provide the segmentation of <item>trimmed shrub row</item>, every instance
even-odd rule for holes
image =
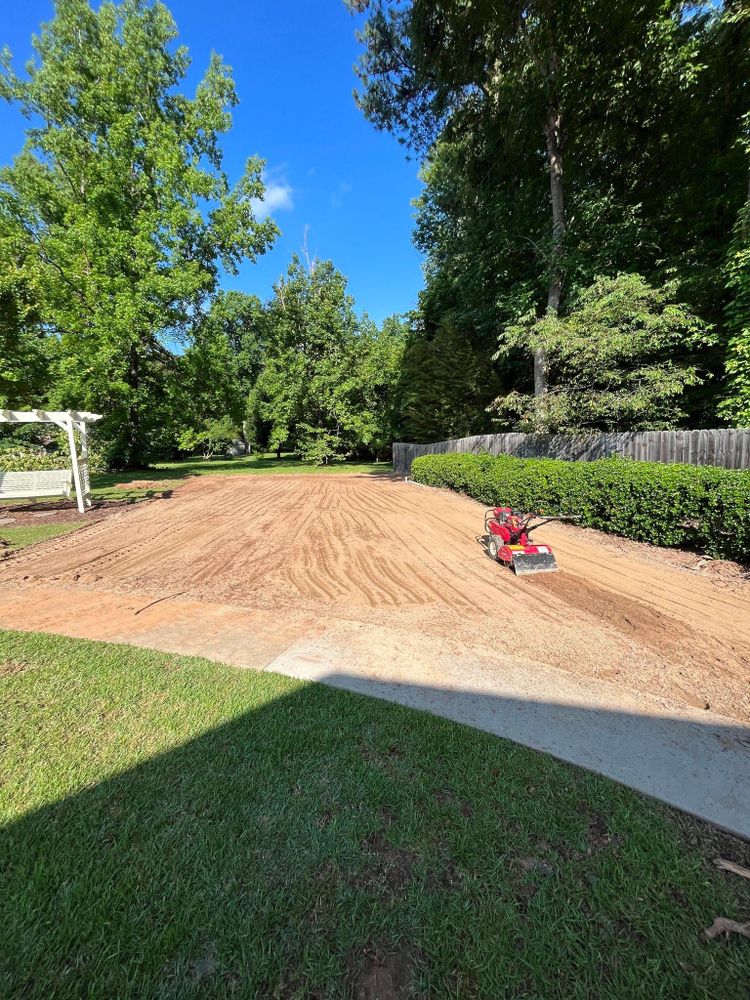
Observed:
[[[418,457],[412,463],[412,479],[427,485],[455,489],[489,506],[510,506],[530,512],[581,515],[581,524],[637,540],[665,546],[694,547],[713,556],[750,563],[750,471],[733,471],[711,467],[661,464],[614,458],[586,462],[465,454],[441,454]]]
[[[12,447],[0,447],[0,472],[53,470],[69,468],[71,463],[69,454],[63,450],[57,451],[46,451],[43,447],[36,448],[24,446],[14,446]],[[97,473],[106,471],[106,462],[102,453],[96,449],[89,448],[89,472]]]
[[[57,453],[47,453],[43,448],[13,447],[0,449],[0,472],[19,471],[30,471],[63,469],[69,467],[70,461],[68,457]]]

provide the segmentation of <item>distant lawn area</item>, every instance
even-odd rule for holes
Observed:
[[[0,632],[0,995],[4,998],[365,998],[634,998],[737,998],[747,995],[750,942],[740,937],[703,943],[699,932],[718,916],[750,918],[750,884],[711,865],[717,853],[748,863],[743,845],[623,787],[519,746],[429,715],[337,690],[179,656],[40,635]]]
[[[193,475],[258,474],[371,474],[391,472],[391,462],[360,463],[347,461],[322,466],[287,455],[279,459],[272,455],[250,455],[231,458],[222,458],[206,460],[196,458],[166,463],[158,463],[149,469],[118,473],[96,474],[91,476],[92,492],[95,499],[134,499],[145,497],[148,491],[134,487],[131,491],[116,487],[120,484],[135,483],[147,480],[164,483],[165,487]]]

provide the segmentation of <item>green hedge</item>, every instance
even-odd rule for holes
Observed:
[[[660,545],[695,547],[713,556],[750,562],[750,471],[733,471],[709,467],[639,462],[619,458],[582,462],[553,459],[522,459],[506,456],[495,458],[488,455],[444,454],[419,457],[412,462],[412,478],[419,483],[458,490],[489,506],[503,505],[550,514],[580,514],[582,524],[633,539]]]
[[[55,453],[48,453],[43,449],[39,449],[24,447],[13,447],[0,449],[0,472],[17,471],[31,471],[62,469],[70,467],[70,457]]]
[[[70,468],[71,462],[70,455],[64,450],[47,452],[45,449],[22,446],[0,447],[0,472],[53,470]],[[106,471],[106,463],[101,453],[93,449],[89,449],[89,472],[94,473]]]

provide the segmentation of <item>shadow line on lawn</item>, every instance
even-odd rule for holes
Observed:
[[[471,985],[479,995],[571,995],[589,980],[600,997],[623,998],[638,979],[687,998],[696,979],[713,995],[725,995],[736,979],[698,944],[695,920],[711,870],[696,881],[695,858],[683,858],[679,825],[669,812],[617,785],[516,745],[423,713],[312,683],[303,686],[108,779],[24,816],[0,831],[0,860],[5,996],[224,997],[402,997],[425,975],[430,996],[452,996]],[[650,725],[649,718],[598,712],[602,725],[631,726],[635,753]],[[403,702],[423,705],[425,694],[457,704],[462,694],[401,684]],[[747,864],[743,844],[715,832],[705,837]],[[674,740],[693,739],[699,723],[668,720]],[[574,727],[586,708],[550,705],[560,721]],[[335,688],[361,686],[362,679],[336,673],[325,680]],[[728,741],[748,741],[748,728],[731,724],[721,728]],[[683,906],[668,894],[684,882],[694,901]],[[393,699],[392,686],[368,682],[367,694]]]

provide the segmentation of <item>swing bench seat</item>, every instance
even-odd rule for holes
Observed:
[[[72,469],[60,470],[27,471],[13,472],[0,472],[0,499],[14,499],[48,497],[70,497],[73,484]]]

